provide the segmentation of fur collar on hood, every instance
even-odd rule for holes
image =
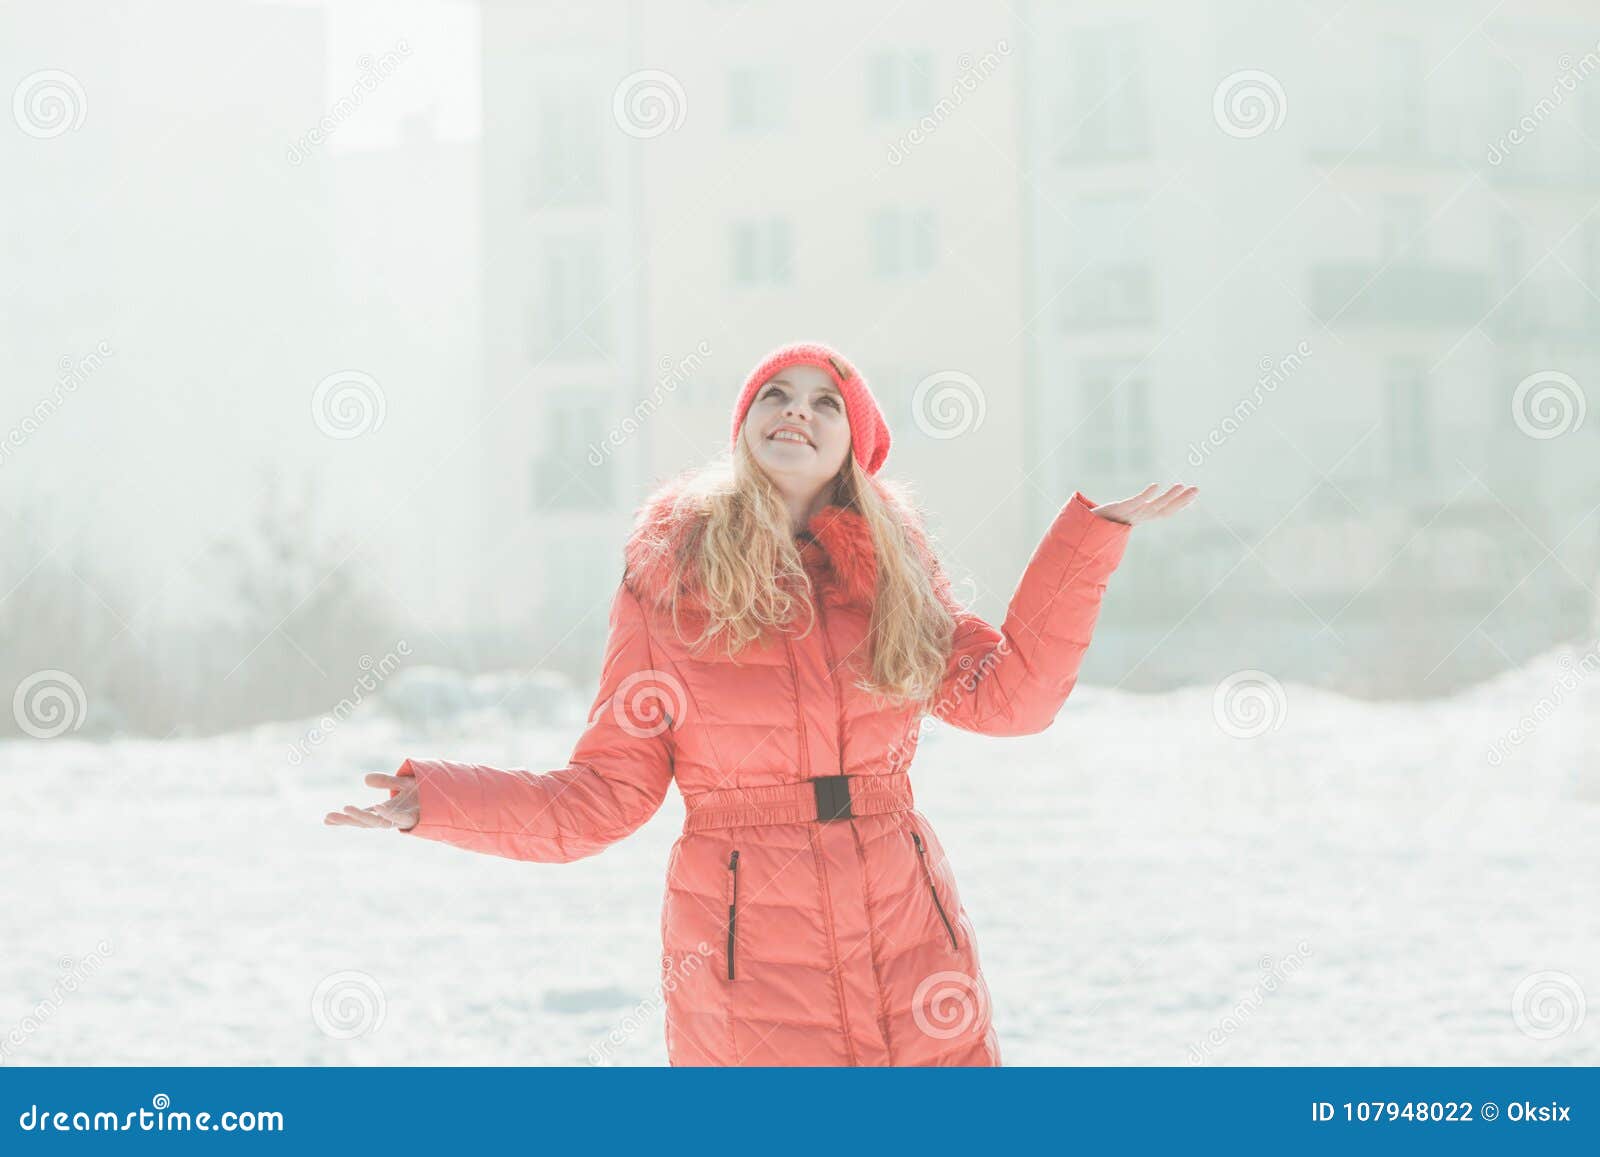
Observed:
[[[798,539],[802,559],[825,608],[854,605],[870,611],[877,588],[877,562],[870,531],[862,513],[832,503],[815,513]],[[689,550],[704,524],[704,514],[677,506],[684,489],[682,478],[659,487],[639,509],[625,548],[626,582],[647,606],[669,608],[679,559]],[[909,531],[919,557],[934,579],[935,591],[954,616],[963,610],[928,543],[919,516],[886,487],[877,486],[878,494]],[[686,570],[679,598],[679,610],[697,614],[705,609],[695,574]]]

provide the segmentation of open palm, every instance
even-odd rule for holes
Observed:
[[[1133,497],[1097,506],[1092,509],[1092,513],[1116,521],[1132,525],[1167,517],[1190,505],[1198,494],[1198,487],[1175,484],[1163,493],[1157,494],[1160,485],[1153,483]]]
[[[370,772],[363,778],[367,786],[384,789],[392,789],[400,793],[385,801],[366,808],[348,805],[340,812],[328,812],[324,818],[324,823],[333,826],[346,826],[370,828],[398,828],[404,831],[415,825],[419,817],[419,802],[415,778],[410,776],[402,777]]]

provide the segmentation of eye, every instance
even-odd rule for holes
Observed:
[[[822,399],[825,403],[830,405],[837,410],[841,408],[840,403],[838,398],[832,395],[827,395]]]

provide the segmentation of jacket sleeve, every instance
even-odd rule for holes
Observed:
[[[673,774],[673,728],[681,723],[687,696],[675,676],[654,666],[650,640],[641,605],[624,580],[613,599],[599,689],[588,722],[566,768],[549,771],[508,770],[438,759],[407,759],[396,774],[416,777],[420,820],[403,834],[448,843],[468,850],[528,861],[565,862],[595,854],[642,826],[661,806]]]
[[[961,729],[993,735],[1025,735],[1049,728],[1073,688],[1098,615],[1106,582],[1122,558],[1132,526],[1092,514],[1093,503],[1077,491],[1057,516],[1034,553],[1009,604],[1003,627],[999,630],[965,609],[958,613],[949,666],[930,713]]]

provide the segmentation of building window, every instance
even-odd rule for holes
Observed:
[[[1425,145],[1425,113],[1420,45],[1414,38],[1390,37],[1384,40],[1378,61],[1382,143],[1385,153],[1420,155]]]
[[[793,240],[791,227],[787,220],[774,217],[735,223],[732,228],[731,241],[733,279],[736,284],[749,286],[788,284],[793,278]]]
[[[583,624],[583,629],[603,638],[604,631],[593,631],[597,624],[603,625],[606,615],[598,595],[611,589],[604,581],[610,577],[597,563],[589,544],[585,543],[575,548],[554,552],[545,569],[547,584],[547,609],[552,623],[572,625]]]
[[[1584,145],[1580,150],[1581,159],[1576,166],[1578,174],[1593,182],[1600,178],[1600,147],[1595,143],[1600,141],[1600,89],[1585,82],[1582,89],[1578,114],[1580,138]]]
[[[590,458],[591,447],[602,446],[606,436],[606,422],[610,413],[605,398],[587,394],[554,396],[542,412],[543,428],[538,439],[539,450],[532,462],[531,508],[537,512],[608,509],[613,503],[615,463],[613,455],[601,453],[598,466]]]
[[[530,327],[530,352],[537,360],[552,357],[575,360],[605,357],[609,348],[608,305],[605,297],[602,248],[597,237],[558,236],[548,238],[544,245]]]
[[[728,71],[726,81],[727,128],[731,133],[750,134],[776,131],[788,126],[787,85],[782,77],[766,69],[740,65]]]
[[[1582,238],[1584,249],[1584,266],[1587,274],[1585,281],[1588,286],[1600,286],[1600,224],[1592,219],[1584,225]],[[1600,325],[1600,299],[1592,293],[1584,293],[1582,298],[1586,304],[1590,325]]]
[[[1496,261],[1499,287],[1497,296],[1513,292],[1514,287],[1522,280],[1526,259],[1526,233],[1519,219],[1508,213],[1500,213],[1496,219],[1496,246],[1497,254]]]
[[[1382,218],[1381,259],[1387,262],[1420,262],[1426,257],[1424,208],[1420,198],[1407,196],[1390,196],[1383,199]]]
[[[1391,476],[1399,478],[1423,477],[1431,472],[1432,464],[1430,432],[1432,413],[1425,371],[1421,364],[1406,358],[1389,362],[1385,382],[1389,465]]]
[[[881,277],[893,277],[926,273],[936,265],[938,246],[937,215],[930,207],[914,209],[892,207],[872,212],[869,223],[869,246],[874,274]]]
[[[1073,329],[1093,326],[1150,322],[1154,315],[1153,275],[1149,258],[1150,249],[1142,199],[1135,195],[1115,195],[1078,198],[1073,204],[1065,267],[1060,274],[1059,299],[1062,303],[1064,328]]]
[[[928,52],[887,51],[873,54],[867,58],[867,102],[869,119],[876,121],[902,121],[930,113],[934,106],[934,70],[931,56]]]
[[[1144,367],[1134,361],[1087,362],[1082,369],[1080,392],[1081,411],[1076,434],[1084,448],[1086,460],[1091,470],[1104,479],[1145,472],[1150,468],[1152,439],[1148,379]]]
[[[1532,318],[1531,309],[1535,288],[1524,281],[1524,270],[1526,262],[1526,233],[1519,220],[1508,213],[1501,213],[1496,217],[1495,240],[1495,277],[1493,295],[1499,305],[1491,312],[1490,321],[1496,331],[1510,335],[1520,335],[1526,331],[1527,324]]]
[[[601,143],[604,138],[600,104],[577,86],[548,87],[538,95],[535,116],[535,137],[529,186],[529,202],[535,206],[562,204],[591,204],[601,199]]]
[[[1138,30],[1132,26],[1075,28],[1067,49],[1068,66],[1065,72],[1065,90],[1061,103],[1062,117],[1058,134],[1060,156],[1066,160],[1144,153],[1148,146],[1145,90]]]

